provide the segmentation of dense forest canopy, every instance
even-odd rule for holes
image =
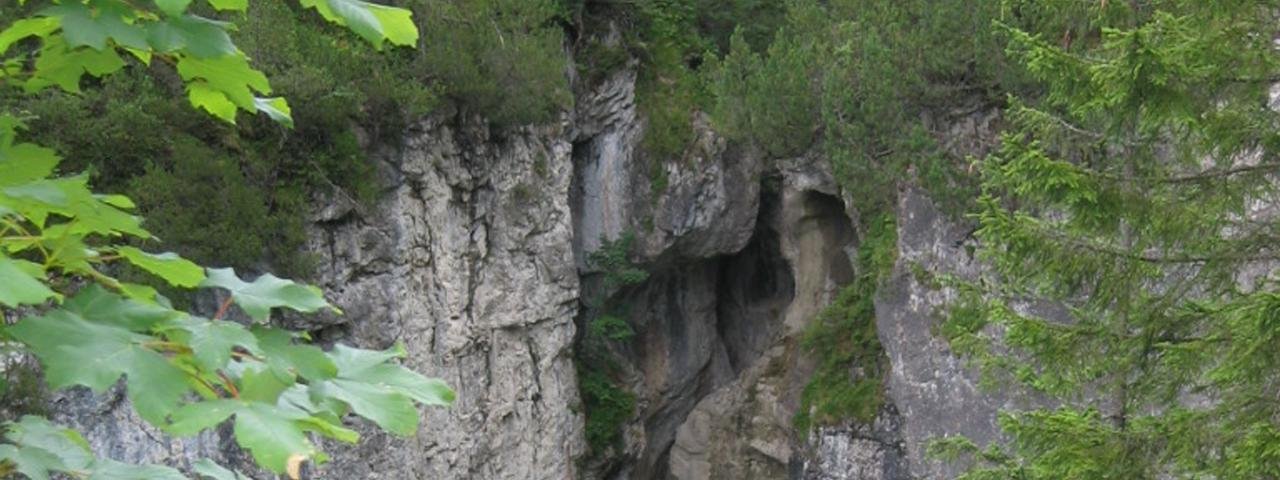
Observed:
[[[938,330],[995,388],[1028,389],[1053,400],[1054,408],[1003,414],[1007,445],[981,446],[962,438],[937,439],[935,454],[971,467],[965,478],[1280,478],[1280,429],[1276,406],[1280,299],[1273,281],[1278,118],[1271,92],[1277,79],[1277,2],[1266,0],[790,0],[402,0],[389,7],[350,0],[156,2],[33,0],[1,3],[0,161],[39,164],[33,171],[8,163],[0,173],[2,303],[6,309],[50,301],[53,309],[2,331],[40,357],[54,386],[108,387],[123,371],[86,378],[59,374],[62,344],[50,332],[107,328],[126,347],[135,336],[156,336],[162,347],[129,350],[133,369],[156,368],[171,379],[189,375],[196,386],[166,389],[148,421],[180,433],[236,417],[270,416],[256,405],[215,402],[263,387],[267,401],[305,386],[342,409],[297,399],[291,450],[267,452],[248,432],[242,443],[264,467],[281,473],[299,450],[322,459],[301,431],[350,440],[337,419],[347,408],[398,434],[415,430],[403,422],[417,404],[446,404],[451,391],[387,361],[404,352],[312,349],[286,331],[195,318],[173,309],[195,285],[223,288],[261,321],[277,306],[309,312],[329,306],[313,289],[266,275],[253,283],[208,264],[306,277],[314,260],[302,253],[309,208],[320,194],[340,195],[368,207],[383,195],[373,161],[423,116],[480,119],[497,133],[560,121],[578,96],[623,71],[636,73],[636,104],[646,123],[640,160],[650,163],[654,190],[666,188],[663,163],[688,160],[698,124],[773,161],[811,156],[828,163],[858,215],[857,276],[810,326],[802,347],[817,360],[794,424],[803,433],[815,425],[872,420],[883,401],[885,360],[874,323],[876,290],[897,261],[894,208],[903,185],[920,186],[956,220],[973,226],[974,248],[985,269],[973,277],[931,279],[956,296]],[[632,338],[631,328],[615,316],[603,316],[584,333],[576,354],[591,450],[600,455],[619,442],[620,428],[635,407],[603,345]],[[1002,135],[980,159],[963,157],[939,142],[947,123],[973,113],[1000,111]],[[218,41],[165,44],[126,33],[139,24],[156,23],[179,29],[195,17],[219,30]],[[394,412],[363,404],[347,382],[367,368],[399,381]],[[183,67],[185,60],[243,59],[244,99]],[[591,256],[616,288],[645,281],[645,272],[628,262],[626,237]],[[55,428],[32,416],[15,424],[0,455],[29,477],[37,468],[18,449]],[[279,354],[280,385],[254,386],[256,371],[219,372]],[[23,189],[31,182],[60,182],[83,209],[71,209]],[[101,301],[138,322],[103,326],[84,309]],[[58,54],[78,62],[70,79],[43,64]],[[88,258],[59,257],[56,241],[98,252]],[[209,411],[194,412],[181,399],[192,392],[206,397]],[[154,236],[180,255],[148,253]],[[82,290],[70,277],[99,284]],[[180,424],[177,412],[202,418]]]

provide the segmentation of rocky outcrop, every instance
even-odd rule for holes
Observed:
[[[767,162],[758,152],[726,142],[698,118],[696,143],[685,158],[654,163],[638,149],[645,126],[635,107],[635,70],[628,67],[579,95],[575,108],[554,125],[494,131],[482,120],[444,112],[415,124],[397,145],[370,146],[385,191],[376,205],[358,205],[338,194],[317,199],[309,246],[317,261],[317,282],[346,315],[280,318],[287,325],[311,331],[322,342],[345,342],[372,349],[404,343],[410,367],[457,387],[459,401],[450,409],[427,409],[418,436],[393,438],[357,422],[364,439],[359,446],[327,445],[335,460],[314,470],[318,478],[632,479],[788,478],[816,480],[950,478],[956,470],[931,460],[923,452],[931,438],[961,433],[982,442],[998,440],[995,412],[1023,400],[978,389],[975,374],[933,334],[948,293],[923,280],[917,271],[971,275],[977,268],[964,247],[967,233],[918,189],[904,189],[897,204],[899,255],[893,274],[876,296],[877,328],[888,359],[886,402],[874,422],[823,426],[799,433],[792,424],[813,364],[799,344],[802,332],[856,273],[857,206],[841,191],[821,156]],[[624,387],[637,395],[636,415],[624,426],[623,445],[604,458],[589,459],[572,350],[594,308],[583,299],[602,290],[599,270],[587,260],[592,252],[628,233],[636,238],[632,259],[650,272],[644,283],[608,292],[636,335],[609,347],[622,365]],[[97,396],[74,390],[51,398],[56,418],[81,428],[97,451],[122,461],[185,463],[208,456],[241,469],[250,464],[224,429],[176,441],[143,426],[117,390]],[[933,122],[946,149],[978,153],[989,141],[995,114],[981,112]]]
[[[902,434],[912,473],[918,478],[952,478],[957,473],[940,462],[932,461],[924,454],[930,439],[947,435],[965,435],[981,444],[994,440],[999,430],[994,416],[1005,400],[979,389],[976,373],[950,352],[947,342],[933,334],[942,320],[941,308],[950,297],[948,291],[939,289],[916,273],[917,267],[931,273],[972,274],[977,266],[965,249],[964,240],[968,232],[939,211],[923,192],[913,188],[903,192],[898,207],[899,257],[891,278],[879,289],[876,300],[877,330],[889,360],[887,395],[900,412]]]
[[[427,410],[421,431],[415,437],[400,440],[371,432],[356,450],[335,455],[336,461],[322,470],[332,478],[458,478],[561,479],[572,470],[572,459],[581,452],[581,420],[571,407],[578,399],[570,353],[579,285],[570,248],[572,229],[567,199],[571,173],[570,146],[553,126],[494,135],[482,121],[454,123],[435,117],[416,126],[400,147],[383,155],[383,172],[389,189],[371,215],[336,212],[319,219],[312,246],[321,255],[319,283],[351,319],[327,328],[322,338],[381,348],[402,341],[409,352],[408,365],[426,374],[443,378],[459,392],[453,408]]]
[[[409,352],[405,364],[426,375],[443,378],[459,392],[453,408],[425,410],[421,430],[411,438],[391,437],[361,423],[362,442],[357,446],[327,445],[335,460],[314,470],[317,478],[370,479],[407,478],[563,479],[573,474],[573,459],[582,453],[581,416],[573,409],[578,400],[571,352],[578,295],[578,277],[573,261],[568,190],[572,173],[571,146],[555,126],[492,134],[483,122],[434,117],[417,124],[401,144],[384,150],[376,156],[386,190],[378,204],[361,211],[352,203],[333,198],[317,210],[310,246],[318,261],[316,282],[346,315],[285,318],[289,326],[311,330],[322,343],[337,341],[380,350],[401,342]],[[171,440],[143,425],[117,390],[100,397],[74,391],[54,398],[54,410],[76,414],[63,420],[80,427],[99,452],[120,460],[179,463],[206,456],[243,468],[247,466],[227,431],[210,432],[193,440]]]

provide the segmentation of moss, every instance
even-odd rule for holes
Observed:
[[[550,174],[549,164],[547,155],[544,153],[539,153],[535,159],[532,168],[534,173],[541,178],[548,178]]]
[[[585,45],[574,57],[579,60],[577,67],[579,77],[589,85],[600,83],[610,74],[624,67],[631,55],[624,46],[607,44],[596,36],[590,36],[585,41]]]
[[[835,302],[822,311],[806,331],[802,340],[802,347],[816,358],[817,368],[802,392],[800,409],[793,421],[797,429],[806,432],[814,425],[827,425],[849,420],[868,422],[874,419],[883,402],[883,369],[886,362],[876,331],[874,299],[879,283],[892,269],[896,256],[896,226],[892,216],[885,214],[873,218],[867,223],[866,233],[858,252],[859,275],[840,292]]]
[[[650,158],[649,178],[651,191],[655,198],[665,192],[669,186],[669,175],[663,161],[656,158]]]
[[[25,415],[47,415],[48,392],[44,384],[42,376],[37,369],[23,364],[12,364],[0,373],[0,410],[5,415],[0,420],[13,420]]]
[[[511,189],[513,205],[528,205],[537,199],[537,191],[535,187],[527,183],[521,182]]]

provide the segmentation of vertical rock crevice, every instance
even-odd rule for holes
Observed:
[[[740,251],[710,258],[666,257],[662,263],[655,264],[646,282],[615,293],[607,302],[620,307],[635,335],[630,341],[614,344],[613,351],[630,375],[628,385],[640,398],[635,420],[630,426],[625,458],[614,459],[615,478],[668,478],[670,450],[690,412],[707,396],[737,379],[740,373],[752,367],[784,328],[784,314],[794,298],[796,280],[781,250],[781,234],[775,229],[782,200],[777,192],[763,194],[756,229]],[[584,291],[592,291],[594,273],[588,272],[583,277]],[[579,323],[579,329],[588,328],[584,317]]]

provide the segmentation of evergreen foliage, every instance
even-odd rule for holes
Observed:
[[[877,335],[874,298],[879,285],[892,269],[896,258],[897,246],[896,223],[891,215],[885,214],[868,221],[866,234],[858,250],[858,277],[842,289],[835,301],[824,309],[805,331],[801,346],[815,356],[817,367],[802,392],[800,407],[794,419],[797,430],[807,433],[813,425],[832,425],[848,420],[870,422],[879,414],[883,401],[883,370],[886,365],[883,350]]]
[[[962,161],[940,153],[924,120],[927,114],[944,115],[956,108],[991,103],[1001,92],[1018,87],[1018,78],[1008,74],[998,37],[991,31],[990,23],[1000,15],[999,2],[840,0],[831,2],[801,1],[789,3],[784,22],[766,49],[754,48],[746,29],[733,39],[728,54],[706,71],[710,82],[712,119],[719,131],[738,141],[756,144],[772,157],[792,157],[814,149],[829,157],[842,185],[855,196],[858,204],[870,212],[892,204],[897,184],[910,178],[907,173],[913,167],[933,193],[964,203]]]
[[[593,456],[601,456],[616,446],[621,438],[621,428],[633,417],[635,406],[635,396],[621,380],[622,368],[609,346],[614,342],[626,342],[636,334],[627,321],[625,306],[613,304],[607,300],[621,288],[642,283],[648,278],[648,273],[634,264],[629,258],[635,239],[634,234],[628,232],[613,240],[602,239],[601,246],[589,255],[588,264],[601,272],[601,292],[585,301],[588,311],[592,316],[575,348],[575,359],[586,422],[585,426],[587,442]]]
[[[554,119],[556,114],[572,105],[567,76],[569,56],[564,49],[564,31],[559,22],[566,9],[558,0],[411,0],[410,5],[426,20],[423,26],[424,42],[422,55],[414,64],[429,77],[441,81],[445,95],[470,112],[481,115],[494,124],[505,126],[546,123]]]
[[[999,421],[1012,442],[984,449],[964,439],[943,439],[935,449],[950,456],[969,454],[979,460],[963,478],[1220,478],[1269,478],[1277,476],[1277,340],[1277,292],[1272,265],[1276,224],[1269,206],[1274,203],[1278,113],[1269,106],[1269,90],[1277,77],[1275,2],[1157,0],[1145,2],[1083,2],[1065,1],[1004,1],[1009,50],[1043,87],[1043,95],[1013,101],[1001,149],[978,164],[983,189],[976,215],[981,258],[991,266],[985,282],[956,284],[965,295],[943,329],[957,351],[967,354],[997,381],[1014,381],[1062,401],[1058,408],[1005,412]],[[1060,307],[1044,308],[1047,299]]]

